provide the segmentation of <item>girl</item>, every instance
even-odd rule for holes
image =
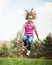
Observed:
[[[26,54],[27,55],[28,55],[29,57],[31,48],[34,35],[33,34],[33,29],[36,35],[38,40],[39,40],[39,37],[35,26],[33,21],[31,20],[36,19],[36,14],[33,10],[32,8],[31,11],[27,12],[29,11],[26,10],[27,13],[25,18],[27,21],[23,26],[20,36],[20,39],[21,37],[24,43],[24,46],[22,47],[22,51],[25,51],[27,44],[27,40],[28,42],[28,47],[27,48],[28,50]],[[23,31],[24,33],[24,36],[22,38]],[[24,31],[25,31],[26,32],[24,32]]]

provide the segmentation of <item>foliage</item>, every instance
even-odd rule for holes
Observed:
[[[52,58],[52,34],[50,33],[49,33],[46,38],[45,40],[44,38],[45,43],[44,48],[45,46],[45,53],[46,51],[45,56],[48,58]]]
[[[2,44],[2,47],[0,49],[0,57],[5,57],[9,56],[9,48],[8,48],[6,43]]]
[[[12,40],[11,41],[13,45],[11,48],[12,50],[13,55],[17,57],[23,56],[21,55],[22,53],[21,49],[22,45],[22,41],[21,40],[19,44],[18,40],[20,32],[18,32],[16,38],[15,38]]]
[[[21,41],[20,39],[20,44],[17,40],[18,38],[20,33],[18,32],[16,37],[12,40],[10,41],[12,42],[9,42],[10,45],[7,44],[9,43],[5,41],[4,43],[3,41],[1,46],[0,44],[0,57],[19,57],[23,58],[21,57],[34,58],[40,58],[41,57],[46,58],[44,57],[51,59],[52,59],[52,34],[50,33],[47,35],[45,39],[41,40],[40,41],[40,42],[36,40],[35,39],[32,43],[32,47],[30,56],[26,56],[21,50],[21,48],[23,45],[22,39]],[[1,43],[1,42],[0,41],[0,43]],[[13,45],[11,45],[11,44],[12,44]]]
[[[36,39],[33,43],[32,46],[31,55],[28,57],[35,58],[43,57],[47,58],[52,59],[52,34],[50,32],[45,39],[40,41],[39,43]],[[40,47],[39,45],[40,43]]]

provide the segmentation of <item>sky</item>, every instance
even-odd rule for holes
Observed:
[[[34,20],[34,23],[35,25],[40,38],[40,39],[44,39],[51,31],[52,34],[52,0],[0,0],[0,40],[8,40],[9,41],[16,37],[17,32],[20,31],[21,31],[23,24],[26,22],[25,17],[25,10],[29,10],[29,12],[31,8],[35,8],[33,9],[35,10],[37,14],[37,18],[38,19]],[[34,37],[36,40],[36,36],[34,33]]]

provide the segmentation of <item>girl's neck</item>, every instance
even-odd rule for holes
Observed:
[[[28,21],[29,24],[33,22],[32,21]]]

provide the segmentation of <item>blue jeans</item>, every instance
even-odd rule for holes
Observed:
[[[28,50],[32,50],[31,49],[33,38],[33,36],[29,36],[25,35],[22,37],[23,43],[24,41],[24,46],[27,46],[27,42],[28,44]]]

